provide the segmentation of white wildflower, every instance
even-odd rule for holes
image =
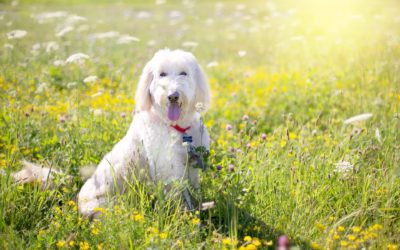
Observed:
[[[376,128],[375,132],[375,136],[379,143],[382,144],[382,141],[380,132],[378,128]]]
[[[84,21],[88,20],[86,18],[81,16],[75,15],[71,15],[65,20],[65,24],[69,25],[73,25],[78,22]]]
[[[79,64],[79,65],[83,64],[85,60],[89,59],[89,56],[85,54],[81,53],[78,53],[74,54],[68,57],[65,62],[68,64],[73,63]]]
[[[146,11],[140,11],[136,16],[137,19],[146,19],[151,17],[152,15],[150,12]]]
[[[104,112],[100,109],[94,109],[93,112],[94,116],[101,116],[103,113]]]
[[[195,108],[198,113],[201,113],[205,111],[206,109],[205,105],[204,104],[204,103],[199,102],[195,104]]]
[[[210,62],[209,62],[206,67],[208,68],[212,68],[217,66],[220,64],[218,62],[214,61]]]
[[[133,42],[138,42],[141,40],[138,38],[133,36],[127,35],[122,35],[118,38],[117,43],[120,44],[127,44]]]
[[[62,37],[74,30],[74,27],[72,26],[67,26],[63,28],[63,29],[56,33],[56,37]]]
[[[155,46],[156,45],[156,41],[154,40],[149,40],[147,43],[148,46],[151,47]]]
[[[36,56],[39,55],[39,51],[41,47],[41,44],[40,43],[36,43],[32,45],[31,51],[32,55]]]
[[[57,60],[53,62],[53,65],[57,66],[61,66],[65,65],[65,61],[61,60]]]
[[[335,164],[335,167],[334,172],[342,174],[345,176],[354,169],[354,164],[353,166],[350,162],[344,161],[339,161],[339,162]]]
[[[90,26],[86,24],[85,24],[78,26],[77,31],[79,32],[83,32],[89,30]]]
[[[97,81],[98,79],[98,77],[94,75],[93,75],[86,77],[83,81],[83,82],[88,83],[92,83]]]
[[[239,51],[238,52],[239,57],[243,57],[246,56],[247,52],[243,50]]]
[[[72,88],[73,88],[79,84],[76,82],[70,82],[68,83],[67,84],[67,88],[71,89]]]
[[[95,39],[105,39],[117,37],[119,34],[118,32],[114,31],[108,31],[110,32],[107,32],[95,33],[90,36]]]
[[[177,10],[171,10],[173,11],[169,12],[169,19],[181,19],[183,16],[182,12],[181,12]]]
[[[46,91],[47,85],[47,83],[43,82],[41,83],[39,83],[36,89],[35,93],[38,94],[42,93],[45,89]]]
[[[166,0],[156,0],[155,4],[157,5],[161,5],[166,3]]]
[[[27,35],[27,31],[23,30],[14,30],[7,33],[7,38],[11,40],[12,39],[19,39],[25,37]]]
[[[33,17],[40,23],[43,23],[50,20],[67,16],[68,14],[67,12],[63,11],[58,11],[54,12],[46,12],[39,14]]]
[[[59,49],[59,47],[58,43],[55,42],[55,41],[51,41],[47,43],[46,46],[46,53],[50,53]]]
[[[8,49],[12,50],[14,47],[14,45],[7,43],[5,45],[4,43],[4,48],[7,49]]]
[[[183,42],[182,45],[184,47],[191,47],[193,48],[198,46],[198,43],[193,41],[185,41],[187,42]]]
[[[359,114],[361,115],[354,116],[345,120],[344,123],[345,124],[352,124],[363,121],[367,120],[372,117],[372,114],[370,113],[365,113],[363,114]]]
[[[215,207],[215,202],[213,201],[209,202],[205,202],[201,204],[201,210],[206,210],[211,209]]]
[[[104,92],[100,91],[96,93],[91,95],[92,98],[95,98],[102,95],[103,93]]]

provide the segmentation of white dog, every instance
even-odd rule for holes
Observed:
[[[136,94],[136,110],[133,120],[127,133],[101,161],[92,177],[85,182],[78,196],[79,209],[82,214],[88,216],[92,215],[96,207],[105,206],[107,193],[111,195],[116,184],[120,187],[128,173],[136,168],[147,168],[150,178],[154,181],[161,181],[167,184],[176,180],[188,180],[194,188],[199,188],[199,179],[198,168],[193,168],[187,161],[187,148],[183,145],[182,134],[192,135],[194,146],[204,146],[207,150],[209,146],[209,135],[200,120],[200,115],[195,108],[202,107],[203,111],[210,105],[210,90],[205,75],[192,54],[181,50],[172,50],[165,49],[157,52],[144,68],[138,86]]]
[[[129,175],[138,170],[146,170],[147,175],[155,182],[162,181],[166,186],[174,181],[188,181],[195,189],[199,187],[199,169],[192,164],[188,164],[188,146],[183,143],[183,136],[191,136],[193,142],[189,144],[190,148],[201,146],[209,150],[209,134],[200,119],[199,107],[203,113],[210,105],[210,91],[206,77],[192,54],[181,50],[172,50],[167,49],[158,51],[145,67],[141,76],[136,93],[136,108],[133,120],[126,134],[101,161],[94,173],[86,182],[81,189],[78,196],[79,211],[85,216],[95,216],[95,208],[106,206],[108,195],[113,195],[117,186],[122,189],[124,181],[129,181]],[[28,182],[39,179],[46,187],[49,181],[59,171],[44,168],[28,162],[24,162],[25,168],[19,172],[12,175],[17,182]]]

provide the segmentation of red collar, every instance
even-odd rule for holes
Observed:
[[[181,133],[184,133],[192,127],[190,126],[189,126],[185,128],[180,127],[179,125],[171,125],[171,127],[172,127],[176,130]]]

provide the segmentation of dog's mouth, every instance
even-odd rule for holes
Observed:
[[[174,102],[170,102],[168,108],[168,119],[172,121],[175,121],[179,120],[181,114],[182,108],[182,103]]]

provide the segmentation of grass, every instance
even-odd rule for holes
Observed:
[[[1,2],[0,49],[0,168],[6,173],[0,177],[0,248],[5,249],[41,249],[45,248],[94,249],[172,249],[275,248],[279,235],[287,235],[293,245],[301,249],[396,249],[400,243],[400,181],[399,148],[400,60],[399,26],[400,5],[395,1],[319,1],[313,0],[295,1],[285,0],[273,2],[254,1],[243,4],[233,0],[222,4],[206,1],[183,4],[173,1],[158,5],[151,2],[79,2],[71,6],[65,1],[41,1],[34,3],[26,1],[14,6],[9,2]],[[117,196],[112,206],[101,210],[103,219],[91,223],[76,212],[76,195],[82,185],[78,167],[98,162],[125,133],[130,123],[136,85],[143,66],[157,50],[164,47],[183,48],[193,52],[207,73],[213,93],[213,103],[209,112],[202,117],[212,136],[210,170],[201,174],[201,201],[216,201],[215,209],[189,214],[181,212],[176,200],[164,196],[161,186],[131,182],[125,195]],[[68,185],[57,179],[58,189],[42,190],[38,184],[17,185],[12,182],[9,174],[21,168],[22,159],[57,167],[75,176],[73,184]],[[118,45],[119,36],[96,40],[94,34],[109,31],[136,36],[141,41]],[[72,54],[81,52],[91,56],[83,65],[54,65],[55,60],[64,61]],[[66,10],[67,16],[38,22],[38,13]],[[347,118],[363,113],[373,113],[370,119],[353,124],[343,124]],[[27,35],[19,39],[7,39],[7,33],[16,29],[28,31]],[[67,24],[68,15],[80,15],[87,19]],[[54,35],[69,25],[75,29],[60,38]],[[353,167],[347,172],[336,171],[344,161]],[[54,41],[59,49],[46,52],[49,41]],[[99,78],[93,82],[83,82],[88,75],[95,75]],[[184,47],[188,40],[195,43]]]

